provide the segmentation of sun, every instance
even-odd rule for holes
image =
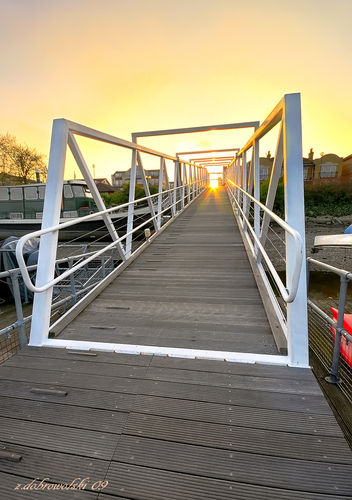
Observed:
[[[209,184],[212,189],[216,189],[218,186],[218,180],[216,179],[210,179]]]

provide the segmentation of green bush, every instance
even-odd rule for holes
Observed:
[[[114,193],[112,195],[102,194],[102,197],[106,206],[120,205],[129,202],[129,196],[130,182],[128,181],[122,184],[121,190]],[[135,201],[146,196],[144,189],[137,185],[135,187]],[[150,195],[158,193],[158,186],[149,186]]]
[[[352,214],[352,180],[341,178],[336,179],[322,179],[311,183],[307,181],[304,185],[304,192],[305,214],[312,217],[324,215],[335,216],[337,217]],[[273,211],[279,215],[284,215],[284,187],[283,178],[280,178],[274,204]],[[261,183],[260,190],[260,196],[261,202],[265,204],[269,183],[269,179]]]
[[[352,215],[352,181],[348,179],[339,178],[337,179],[329,179],[317,181],[313,183],[305,183],[305,209],[306,215],[311,216],[327,215],[336,216]]]
[[[284,187],[283,178],[280,178],[278,183],[276,195],[273,210],[277,215],[284,215]],[[260,186],[260,199],[261,203],[265,204],[266,202],[267,195],[269,184],[270,178],[262,182]]]

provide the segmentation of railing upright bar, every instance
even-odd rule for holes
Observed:
[[[17,323],[19,330],[21,349],[25,346],[27,342],[25,330],[25,326],[22,306],[20,290],[19,283],[19,275],[18,271],[14,272],[10,271],[13,290],[13,296],[15,301],[15,305],[17,318]]]
[[[45,196],[42,223],[42,229],[50,228],[59,224],[64,173],[66,153],[68,138],[68,127],[66,121],[62,119],[58,119],[53,122],[52,138],[51,143]],[[53,289],[51,288],[42,293],[35,294],[33,304],[33,317],[30,336],[30,345],[42,345],[46,341],[48,337]],[[41,286],[52,280],[54,275],[58,236],[58,231],[54,231],[42,235],[39,249],[36,285]]]
[[[130,174],[129,199],[128,211],[127,224],[127,233],[131,233],[133,228],[134,216],[134,209],[135,191],[136,179],[137,157],[137,149],[133,149],[132,156],[132,162]],[[131,255],[132,245],[132,234],[128,234],[126,241],[126,248],[125,252],[126,256],[126,259],[129,259]]]
[[[285,221],[302,236],[302,258],[305,263],[305,224],[303,170],[302,148],[301,109],[300,94],[289,94],[284,97],[283,122],[284,169],[285,203]],[[287,306],[287,316],[288,348],[291,366],[309,366],[308,351],[308,326],[306,292],[306,267],[302,264],[296,299]],[[295,270],[295,245],[292,237],[286,233],[286,278],[288,282],[292,281]]]
[[[174,217],[177,212],[177,184],[178,186],[177,182],[178,174],[177,175],[178,169],[178,163],[176,160],[174,163],[174,180],[173,197],[173,201],[172,214]]]
[[[259,140],[255,140],[253,144],[253,160],[254,182],[254,198],[260,202],[260,171],[259,148]],[[254,227],[255,233],[259,238],[260,232],[260,211],[259,207],[256,203],[254,206]],[[258,251],[258,247],[256,247],[256,255]]]
[[[160,157],[160,166],[158,184],[158,190],[159,192],[158,197],[158,201],[157,210],[158,216],[156,220],[157,222],[157,229],[158,231],[161,227],[161,219],[162,199],[162,191],[163,187],[164,169],[165,161],[164,157]]]
[[[332,364],[330,374],[329,376],[324,379],[331,384],[339,384],[339,374],[338,370],[340,355],[341,331],[343,327],[343,323],[345,310],[346,301],[349,279],[345,276],[340,276],[340,292],[338,308],[338,314],[336,323],[335,336]]]

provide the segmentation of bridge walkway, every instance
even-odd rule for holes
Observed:
[[[263,354],[278,354],[273,337],[227,194],[224,189],[210,190],[197,200],[173,222],[169,228],[165,231],[75,319],[60,334],[58,339],[77,340],[89,340],[127,344],[174,347],[239,352],[251,352]]]
[[[150,355],[135,355],[98,351],[71,351],[67,349],[29,346],[0,366],[0,474],[2,495],[12,499],[47,499],[152,500],[253,500],[340,500],[352,499],[352,454],[310,370],[286,367]],[[61,333],[65,336],[80,333],[87,340],[116,339],[122,323],[127,342],[131,331],[135,339],[143,337],[142,310],[160,296],[162,314],[157,313],[158,303],[146,315],[146,338],[150,340],[153,328],[161,345],[177,345],[177,336],[188,347],[187,330],[198,346],[234,345],[248,350],[251,339],[253,350],[272,352],[274,348],[253,285],[240,292],[241,279],[236,280],[233,269],[240,269],[239,277],[246,265],[238,234],[225,235],[223,240],[215,221],[218,212],[231,215],[221,194],[203,197],[172,224],[112,285],[120,280],[125,284],[116,288],[116,298],[107,288],[103,293],[113,308],[98,315],[93,302],[90,323],[85,313],[84,327],[78,328],[79,317]],[[110,323],[112,311],[126,315],[125,323],[118,318],[115,329],[97,329]],[[257,328],[246,330],[246,340],[240,339],[240,324],[252,319]],[[178,285],[179,293],[168,289],[163,277],[166,270]],[[194,246],[178,232],[177,224],[185,225],[185,230],[194,235]],[[205,252],[207,243],[213,254],[213,261],[200,258],[197,250]],[[221,243],[235,256],[230,267]],[[238,332],[231,337],[229,328],[232,320],[238,325]],[[163,257],[160,267],[146,261]],[[198,269],[200,287],[195,289],[193,281]],[[211,225],[206,223],[206,213],[209,208]],[[210,324],[219,327],[212,337]],[[163,324],[167,311],[172,319]],[[230,302],[234,294],[241,303]],[[152,284],[149,293],[146,284],[149,278]],[[130,289],[129,281],[135,281],[137,286]],[[175,304],[175,310],[169,311],[168,304]],[[215,210],[212,200],[220,202]],[[226,280],[227,269],[231,278]]]

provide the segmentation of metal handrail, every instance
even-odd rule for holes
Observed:
[[[235,188],[239,190],[254,202],[287,232],[293,237],[295,245],[295,256],[291,283],[289,288],[286,288],[274,267],[268,255],[254,231],[248,219],[241,208],[236,198],[230,188],[229,190],[251,233],[260,251],[266,262],[284,301],[287,303],[293,302],[296,296],[298,288],[303,260],[303,246],[302,239],[299,233],[264,205],[244,190],[231,180],[227,178],[226,181]]]
[[[70,221],[31,233],[20,238],[16,247],[16,255],[19,267],[21,271],[23,280],[28,289],[38,293],[46,291],[60,281],[66,278],[84,266],[88,263],[114,247],[119,243],[140,229],[151,221],[170,209],[170,208],[179,204],[181,200],[177,200],[174,203],[138,226],[131,231],[125,234],[84,260],[69,269],[56,278],[52,279],[46,284],[40,287],[36,287],[31,280],[23,256],[23,247],[27,240],[34,237],[38,237],[51,232],[57,231],[103,214],[109,213],[114,210],[116,211],[116,206],[109,209],[76,219],[71,219]],[[126,207],[137,202],[145,201],[159,195],[161,193],[158,193],[117,206],[119,209]],[[168,191],[174,191],[183,187],[179,186]],[[186,199],[187,195],[182,198]],[[196,184],[196,182],[190,184]]]

